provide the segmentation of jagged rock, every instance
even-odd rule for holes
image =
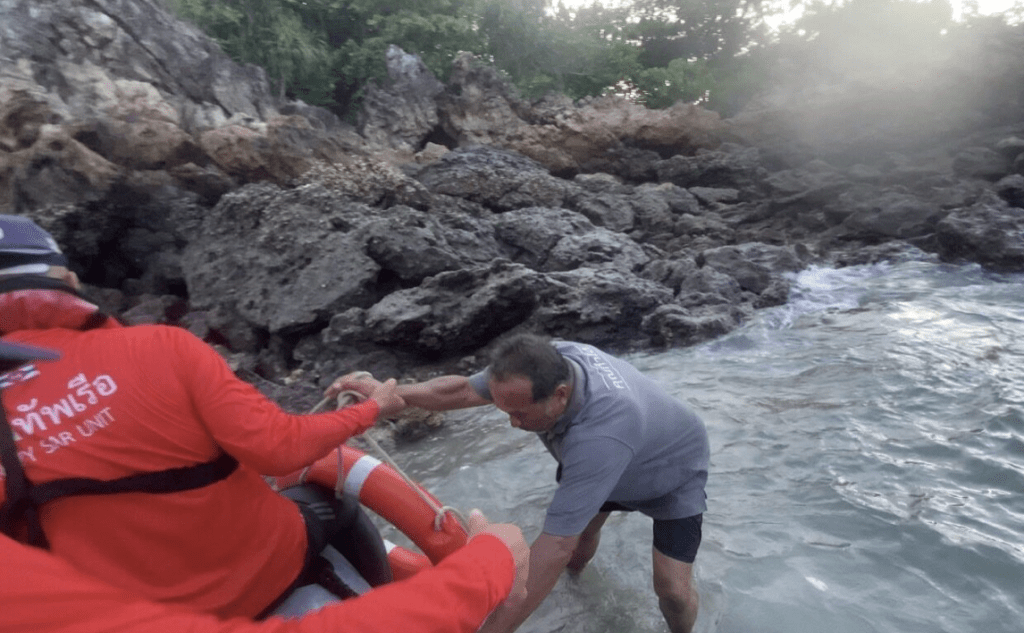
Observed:
[[[157,324],[176,321],[178,316],[186,311],[184,301],[179,297],[167,295],[157,296],[143,295],[132,308],[121,312],[121,319],[126,325]]]
[[[565,271],[583,268],[611,268],[621,271],[636,272],[651,259],[639,245],[625,235],[601,228],[596,229],[582,235],[568,235],[558,241],[545,263],[545,269],[553,271]]]
[[[706,311],[701,314],[695,314],[686,308],[675,304],[668,304],[659,307],[643,319],[642,329],[651,335],[653,341],[656,345],[669,346],[686,346],[715,338],[724,334],[735,328],[740,320],[730,310]]]
[[[258,120],[276,113],[262,69],[240,66],[229,60],[209,38],[171,16],[160,3],[153,0],[98,0],[87,5],[69,0],[44,3],[12,0],[5,3],[0,38],[4,92],[0,101],[19,111],[15,116],[4,116],[0,138],[17,139],[4,143],[7,155],[0,173],[10,193],[0,204],[5,210],[79,205],[105,200],[125,171],[170,168],[191,162],[202,165],[205,160],[196,131],[223,124],[236,114]]]
[[[702,306],[716,306],[736,304],[741,302],[743,294],[742,288],[737,280],[732,276],[712,267],[704,266],[682,280],[676,295],[674,303],[686,308],[696,308]]]
[[[422,184],[406,175],[389,163],[369,157],[357,156],[343,156],[332,162],[319,160],[314,161],[308,169],[291,183],[297,186],[312,184],[320,185],[345,197],[368,204],[386,207],[394,205],[406,205],[419,209],[429,208],[433,202],[432,195]]]
[[[396,376],[417,365],[417,356],[413,350],[388,349],[373,343],[365,326],[366,309],[350,308],[332,316],[327,327],[320,331],[300,338],[296,341],[288,360],[299,364],[299,368],[322,389],[337,377],[352,371],[368,371],[377,376]]]
[[[605,227],[614,231],[625,232],[629,231],[635,226],[635,214],[628,195],[608,192],[600,193],[583,193],[572,197],[568,207],[582,214],[592,221],[595,225]]]
[[[733,189],[753,192],[760,188],[768,173],[761,159],[759,149],[743,147],[732,144],[727,144],[715,150],[700,149],[695,155],[678,154],[658,163],[657,168],[658,179],[662,182],[670,182],[684,188],[696,187]]]
[[[782,274],[801,270],[805,265],[792,247],[783,247],[758,243],[746,243],[704,250],[697,261],[705,266],[727,274],[737,281],[742,289],[761,294],[775,282],[779,280]]]
[[[540,103],[537,107],[529,107],[496,71],[466,53],[455,59],[448,89],[440,101],[445,131],[461,145],[480,144],[496,146],[514,150],[537,161],[555,174],[572,175],[581,171],[583,165],[592,170],[609,171],[606,156],[615,155],[628,159],[636,154],[628,149],[651,150],[662,154],[689,153],[699,148],[715,147],[721,143],[724,128],[717,114],[681,103],[666,110],[649,110],[625,99],[610,97],[594,100],[577,109],[563,98]],[[625,171],[631,175],[648,173],[653,155],[647,154],[649,167]]]
[[[964,149],[954,157],[952,165],[954,172],[961,176],[972,178],[980,178],[988,180],[996,180],[1006,174],[1011,164],[1009,159],[1003,154],[990,147],[974,147]]]
[[[688,189],[689,193],[698,199],[699,201],[708,206],[715,207],[722,204],[732,204],[740,201],[740,191],[734,188],[712,187],[705,187],[695,186]]]
[[[493,265],[439,274],[426,280],[418,287],[393,293],[385,297],[366,312],[366,327],[373,332],[375,342],[406,348],[412,348],[431,356],[469,351],[480,347],[500,334],[520,324],[530,316],[539,301],[539,293],[544,283],[543,276],[521,265],[498,259]]]
[[[676,222],[676,216],[679,199],[682,195],[690,196],[693,206],[699,210],[699,204],[695,198],[685,190],[669,184],[663,186],[654,186],[638,187],[628,201],[634,214],[633,231],[629,234],[639,242],[656,241],[659,235],[667,237],[673,234]]]
[[[115,206],[126,200],[156,208],[178,197],[197,196],[208,204],[242,183],[266,180],[286,185],[318,162],[335,162],[360,153],[365,141],[328,113],[295,102],[280,112],[261,68],[235,64],[208,38],[193,27],[174,18],[158,0],[99,0],[87,4],[66,0],[43,3],[9,0],[1,8],[0,30],[0,212],[30,210],[41,215],[61,215],[55,226],[83,224],[93,208]]]
[[[38,127],[33,135],[25,135],[23,130],[15,130],[13,134],[25,140],[32,138],[28,145],[0,155],[0,207],[0,211],[11,213],[28,209],[37,210],[49,209],[51,213],[60,213],[80,204],[86,204],[104,199],[124,177],[121,169],[77,140],[68,129],[57,125],[47,124]],[[47,119],[50,113],[44,110],[39,115]]]
[[[866,190],[857,190],[862,195],[858,198],[844,194],[840,199],[840,209],[831,209],[830,214],[834,217],[841,216],[845,217],[842,222],[843,228],[849,233],[864,236],[881,236],[893,238],[910,238],[933,232],[936,223],[945,215],[945,211],[929,200],[899,191],[888,191],[873,188]]]
[[[1003,199],[1012,206],[1024,208],[1024,175],[1016,174],[1012,174],[1002,178],[996,183],[995,188],[996,193]]]
[[[361,242],[353,236],[351,229],[363,225],[372,214],[369,208],[312,185],[288,191],[266,184],[248,186],[225,196],[203,224],[202,234],[185,249],[183,259],[191,302],[197,310],[220,308],[239,315],[252,326],[272,332],[302,330],[326,323],[329,316],[347,307],[368,307],[376,296],[373,286],[381,267],[364,252]]]
[[[193,27],[174,18],[158,0],[96,0],[87,4],[72,0],[57,0],[41,3],[30,0],[5,0],[0,42],[3,57],[14,62],[38,83],[56,104],[63,106],[60,113],[66,121],[92,119],[117,103],[118,80],[138,81],[159,89],[171,108],[159,107],[161,114],[195,108],[187,117],[213,126],[238,113],[264,119],[277,111],[262,68],[238,65],[225,56],[214,42]]]
[[[995,144],[994,149],[1011,161],[1024,153],[1024,139],[1014,135],[1011,135],[1000,140]]]
[[[970,207],[954,210],[938,223],[936,230],[940,256],[947,261],[974,261],[998,271],[1017,272],[1024,271],[1024,209],[1008,206],[1004,201],[993,196]]]
[[[284,185],[300,177],[315,165],[351,161],[354,153],[358,157],[360,143],[352,143],[348,137],[329,134],[312,124],[308,118],[296,115],[273,117],[266,122],[228,125],[206,131],[199,136],[199,144],[208,157],[227,174],[242,182],[268,181]]]
[[[683,213],[676,219],[674,230],[675,235],[691,238],[698,236],[710,237],[712,241],[723,242],[733,241],[734,230],[726,223],[720,215],[706,212],[698,216],[687,213]],[[691,240],[685,239],[674,242],[673,250],[684,248],[693,243]]]
[[[554,177],[538,163],[517,153],[486,146],[472,146],[445,154],[438,162],[424,167],[417,175],[417,179],[433,193],[467,199],[481,204],[497,212],[532,206],[545,206],[560,207],[565,200],[569,186],[565,181]]]
[[[640,272],[642,277],[659,283],[671,289],[674,293],[678,293],[686,279],[697,273],[699,267],[694,258],[687,256],[676,258],[663,258],[653,259],[644,266]]]
[[[493,221],[494,235],[506,248],[509,258],[537,270],[546,270],[546,263],[551,252],[559,242],[566,237],[588,233],[596,229],[592,222],[581,214],[564,209],[541,207],[530,207],[499,214]]]
[[[475,232],[470,239],[462,240],[460,247],[453,247],[449,239],[457,240],[461,229],[447,225],[436,216],[404,207],[393,207],[369,221],[360,232],[360,237],[365,240],[367,253],[385,270],[397,276],[401,285],[406,286],[418,284],[426,278],[445,271],[486,263],[501,256],[497,241],[492,237],[488,239]]]
[[[672,300],[672,291],[664,286],[630,273],[610,268],[580,268],[570,271],[549,273],[547,277],[551,282],[540,296],[539,304],[528,325],[535,329],[565,338],[591,341],[598,345],[613,348],[642,344],[645,336],[640,327],[644,316],[659,306]]]
[[[367,88],[360,132],[367,141],[380,147],[397,149],[411,155],[421,148],[425,140],[440,123],[436,98],[445,88],[427,68],[418,56],[409,54],[392,44],[386,52],[386,62],[389,80],[386,86],[370,84]]]

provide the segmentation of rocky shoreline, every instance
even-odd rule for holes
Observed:
[[[614,350],[689,345],[727,333],[758,309],[787,302],[790,274],[813,264],[836,266],[913,257],[976,262],[994,271],[1024,272],[1024,109],[1018,98],[994,117],[955,118],[937,101],[918,117],[943,121],[932,133],[891,134],[889,119],[826,137],[808,135],[799,109],[762,108],[728,120],[692,105],[654,112],[613,97],[574,104],[558,97],[527,103],[490,67],[459,57],[447,85],[436,80],[415,57],[394,48],[388,55],[391,83],[371,89],[359,127],[348,126],[326,111],[273,99],[262,70],[231,63],[204,35],[168,15],[157,0],[96,0],[87,6],[71,1],[0,0],[0,212],[28,214],[54,234],[87,284],[90,296],[129,323],[171,323],[186,327],[221,349],[239,372],[282,401],[307,402],[332,377],[357,367],[387,377],[476,368],[489,343],[506,332],[528,330],[589,342]]]

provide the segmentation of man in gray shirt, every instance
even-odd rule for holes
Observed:
[[[689,633],[698,611],[698,596],[692,582],[692,566],[700,542],[709,456],[707,433],[703,422],[688,408],[626,362],[581,343],[551,342],[533,335],[518,335],[498,344],[489,367],[472,377],[443,376],[420,383],[399,385],[397,392],[408,405],[438,411],[493,404],[509,415],[511,426],[536,433],[558,462],[558,487],[549,506],[542,533],[532,545],[526,598],[508,600],[494,612],[481,631],[503,633],[514,631],[550,592],[564,568],[578,574],[597,551],[600,530],[611,511],[639,511],[653,518],[653,583],[663,615],[672,633]],[[361,388],[357,379],[336,382],[327,393]]]

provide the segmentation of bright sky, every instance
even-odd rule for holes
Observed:
[[[998,13],[1010,9],[1014,5],[1016,0],[977,0],[977,4],[979,8],[979,12],[984,15],[988,15]],[[561,0],[568,8],[572,8],[582,6],[587,6],[594,4],[595,0]],[[608,6],[627,4],[629,0],[597,0],[598,3]],[[954,10],[954,15],[958,15],[960,5],[965,4],[964,0],[950,0]]]

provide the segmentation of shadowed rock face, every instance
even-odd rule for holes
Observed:
[[[54,234],[99,302],[131,322],[178,323],[219,346],[243,375],[298,385],[321,385],[343,371],[359,368],[390,376],[436,365],[465,370],[478,366],[490,342],[507,332],[529,330],[617,349],[694,343],[727,333],[755,310],[787,301],[790,274],[813,262],[841,265],[907,257],[970,260],[1001,271],[1024,271],[1024,115],[1008,119],[1013,94],[976,89],[969,98],[941,100],[916,85],[912,116],[875,92],[793,91],[728,120],[689,104],[655,112],[613,97],[574,104],[559,96],[528,103],[491,68],[465,55],[456,60],[448,85],[436,81],[417,58],[393,47],[388,54],[389,80],[370,89],[358,132],[324,110],[272,98],[262,69],[232,63],[203,34],[169,16],[155,0],[0,1],[0,212],[28,214]],[[987,75],[1016,76],[1020,68],[995,60]],[[930,121],[943,135],[926,144]]]

